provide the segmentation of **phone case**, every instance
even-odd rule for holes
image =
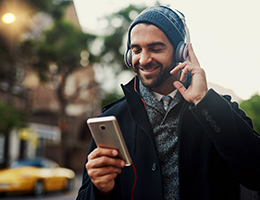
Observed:
[[[125,161],[126,162],[125,166],[130,166],[132,162],[127,148],[119,126],[117,122],[116,117],[112,116],[105,116],[107,117],[89,118],[87,121],[87,123],[91,132],[93,138],[98,147],[109,148],[117,149],[119,152],[119,157]]]

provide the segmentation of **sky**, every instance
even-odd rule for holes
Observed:
[[[201,66],[206,72],[208,82],[220,85],[225,88],[232,89],[236,95],[245,100],[250,98],[253,94],[260,94],[260,37],[260,26],[259,24],[260,14],[259,10],[260,6],[260,0],[220,0],[216,1],[210,0],[159,0],[160,4],[164,5],[168,5],[172,8],[179,10],[185,15],[187,24],[190,31],[191,39],[195,53],[199,61]],[[99,30],[103,25],[97,20],[101,17],[116,12],[130,4],[138,5],[153,6],[157,0],[80,0],[74,0],[79,20],[83,30],[88,31]],[[128,82],[129,78],[124,82]]]

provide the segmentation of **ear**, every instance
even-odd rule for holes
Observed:
[[[124,59],[125,63],[127,66],[128,67],[132,67],[132,51],[133,50],[129,49],[125,52]]]
[[[180,62],[184,62],[184,61],[188,60],[188,53],[187,44],[182,41],[182,42],[179,43],[175,51],[175,59],[176,63]]]

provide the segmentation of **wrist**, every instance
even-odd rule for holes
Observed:
[[[197,98],[195,98],[193,102],[195,106],[196,105],[206,96],[206,95],[208,91],[206,91],[201,94],[203,95],[201,95]]]

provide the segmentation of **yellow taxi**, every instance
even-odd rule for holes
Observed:
[[[75,177],[75,173],[71,169],[65,168],[60,167],[57,163],[51,160],[44,158],[37,158],[35,159],[31,159],[16,161],[11,164],[10,167],[2,170],[0,170],[0,195],[6,193],[21,192],[32,193],[37,196],[42,196],[46,192],[57,190],[62,190],[66,191],[72,189],[74,184]]]

